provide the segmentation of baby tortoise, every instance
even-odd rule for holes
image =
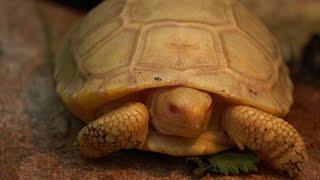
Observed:
[[[56,88],[67,107],[79,118],[89,124],[78,133],[77,144],[85,156],[93,158],[101,157],[118,150],[135,148],[178,156],[193,156],[213,154],[236,146],[241,149],[248,148],[254,151],[271,164],[274,169],[295,176],[300,174],[307,159],[304,143],[298,132],[289,123],[278,117],[285,116],[293,102],[292,94],[293,88],[286,65],[282,61],[277,41],[262,23],[237,1],[229,0],[109,0],[101,3],[70,31],[55,60],[55,70]]]

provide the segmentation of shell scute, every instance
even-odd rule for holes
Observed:
[[[260,49],[247,39],[239,33],[235,31],[231,32],[232,31],[226,31],[220,34],[223,40],[223,45],[226,51],[227,61],[229,68],[243,76],[247,76],[253,79],[268,80],[271,76],[274,70],[273,67],[272,62],[270,62],[270,58],[263,53]]]
[[[150,28],[147,33],[145,33],[141,47],[143,47],[142,54],[138,59],[138,66],[148,65],[151,66],[169,67],[174,69],[184,71],[182,70],[192,69],[204,66],[204,67],[209,66],[215,68],[219,67],[219,62],[215,53],[214,49],[215,45],[214,38],[210,31],[206,31],[200,28],[188,27],[180,27],[175,25],[169,26],[156,27]]]
[[[242,6],[241,5],[237,5],[233,7],[234,11],[234,15],[237,22],[238,27],[243,31],[247,33],[250,36],[256,41],[260,44],[259,45],[265,49],[273,59],[276,59],[279,55],[278,48],[276,44],[275,40],[272,35],[267,28],[263,25],[261,21]]]
[[[181,1],[163,0],[154,0],[150,1],[142,0],[138,0],[133,3],[130,13],[130,18],[133,22],[142,23],[149,23],[163,21],[174,21],[195,22],[214,25],[228,24],[228,19],[225,12],[226,4],[221,0],[185,0]],[[214,11],[211,10],[214,9]]]
[[[84,60],[83,65],[86,70],[91,73],[96,74],[101,74],[106,73],[121,67],[125,67],[126,65],[130,64],[134,51],[136,44],[136,40],[138,32],[134,31],[127,30],[123,30],[109,41],[97,48],[95,48],[95,51],[91,53],[91,55]]]

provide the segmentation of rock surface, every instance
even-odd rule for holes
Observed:
[[[97,161],[87,160],[71,146],[77,132],[84,125],[78,120],[64,107],[54,89],[54,83],[52,75],[52,66],[50,60],[52,50],[56,49],[61,39],[72,23],[82,17],[81,13],[60,7],[53,4],[42,2],[37,4],[32,0],[0,0],[0,116],[0,179],[103,179],[192,179],[190,172],[186,167],[184,158],[178,158],[152,153],[136,151],[124,151],[116,153]],[[307,165],[305,171],[306,179],[317,179],[320,175],[320,136],[316,132],[320,132],[320,90],[310,85],[312,84],[295,83],[296,88],[294,96],[295,102],[290,113],[286,117],[302,135],[306,142],[310,160]],[[259,173],[247,175],[229,177],[213,175],[204,176],[204,180],[218,177],[225,179],[239,179],[243,178],[254,179],[284,179],[268,169],[262,167]],[[54,39],[51,47],[50,39]]]

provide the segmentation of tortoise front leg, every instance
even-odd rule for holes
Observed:
[[[307,158],[306,151],[303,140],[296,130],[288,123],[282,119],[250,107],[242,106],[235,106],[228,109],[222,122],[223,126],[229,135],[241,150],[246,147],[256,152],[260,155],[264,156],[273,168],[281,172],[286,172],[291,176],[299,175],[303,170],[303,166]]]
[[[90,123],[86,126],[78,133],[77,140],[77,145],[84,155],[90,158],[96,158],[104,156],[112,152],[122,149],[140,148],[144,145],[148,132],[148,124],[149,114],[147,109],[144,104],[137,102],[129,103],[118,109],[102,116],[96,120]]]

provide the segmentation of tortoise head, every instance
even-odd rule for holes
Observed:
[[[195,89],[183,87],[176,87],[172,88],[162,88],[155,91],[149,96],[149,110],[153,127],[161,134],[178,136],[191,138],[196,137],[202,133],[207,127],[211,114],[213,103],[210,95],[201,91]]]

